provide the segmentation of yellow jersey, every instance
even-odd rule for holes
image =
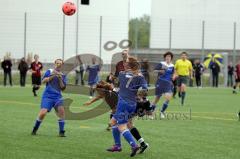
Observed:
[[[180,59],[176,61],[175,66],[174,66],[176,71],[178,75],[183,76],[188,76],[190,75],[190,71],[192,71],[193,67],[192,68],[192,63],[188,60],[187,59],[185,60]]]

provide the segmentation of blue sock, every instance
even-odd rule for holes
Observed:
[[[123,131],[122,134],[123,136],[131,146],[132,147],[136,147],[137,145],[132,135],[128,129],[127,129]]]
[[[120,132],[117,126],[113,126],[112,129],[112,134],[114,139],[115,145],[121,147],[121,139]]]
[[[59,119],[61,120],[58,120],[59,126],[59,132],[63,132],[64,130],[65,121],[63,119]]]
[[[170,101],[165,101],[163,104],[161,111],[163,113],[164,113],[168,106],[169,102]]]
[[[151,111],[154,112],[156,108],[156,105],[151,104]]]
[[[38,129],[40,126],[42,121],[39,119],[37,119],[34,126],[34,130],[38,130]]]

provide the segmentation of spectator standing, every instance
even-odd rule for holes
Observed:
[[[210,68],[212,72],[212,87],[218,87],[219,77],[220,70],[220,66],[215,62],[217,61],[213,61],[213,62],[210,66]]]
[[[25,62],[25,58],[22,58],[18,66],[18,69],[20,73],[20,85],[21,87],[25,87],[26,79],[26,77],[28,69],[28,65],[26,61]]]
[[[234,68],[232,62],[230,62],[228,66],[228,84],[227,82],[228,87],[233,87],[233,82]]]
[[[5,56],[4,59],[4,60],[1,64],[1,66],[4,72],[4,86],[8,85],[7,84],[7,75],[9,78],[9,83],[11,87],[12,85],[12,76],[11,72],[12,64],[11,60],[9,56]]]

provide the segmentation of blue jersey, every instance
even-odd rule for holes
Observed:
[[[58,77],[54,77],[52,80],[47,83],[46,82],[46,87],[43,93],[42,98],[46,98],[57,99],[63,98],[62,97],[61,91],[60,84]],[[47,77],[53,76],[52,75],[53,69],[50,69],[46,71],[43,77],[43,79]],[[62,75],[62,79],[65,86],[67,82],[67,80],[66,75]]]
[[[121,72],[120,72],[118,77],[119,79],[120,84],[119,89],[120,87],[119,93],[119,97],[128,103],[132,104],[136,104],[136,98],[137,92],[139,88],[146,89],[147,89],[147,83],[145,79],[142,75],[134,75],[130,72],[127,72],[123,71]]]
[[[156,66],[154,70],[164,70],[166,71],[162,74],[159,73],[158,77],[158,81],[161,80],[167,81],[170,82],[172,81],[172,77],[174,73],[174,65],[172,63],[168,64],[167,63],[163,61],[164,62],[161,62]]]
[[[90,66],[87,66],[86,72],[87,70],[89,73],[88,80],[88,84],[92,85],[90,84],[96,84],[98,81],[98,73],[100,70],[100,66],[98,65],[94,65]]]

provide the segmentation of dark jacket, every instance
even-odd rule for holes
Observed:
[[[195,74],[195,76],[201,76],[202,73],[204,69],[204,66],[200,63],[198,63],[193,66],[193,67]]]
[[[12,63],[11,60],[4,60],[1,64],[1,66],[5,73],[11,72]]]
[[[220,71],[220,66],[215,62],[213,62],[210,67],[210,69],[211,69],[213,74],[218,74]]]
[[[18,71],[19,69],[20,73],[26,73],[28,70],[28,65],[25,61],[21,61],[18,66]]]
[[[233,75],[234,73],[234,67],[229,65],[228,68],[228,75]]]

